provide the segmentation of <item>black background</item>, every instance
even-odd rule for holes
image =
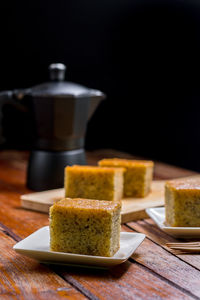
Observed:
[[[0,90],[28,87],[46,81],[48,77],[48,65],[53,62],[63,62],[68,66],[67,79],[94,88],[104,91],[107,95],[107,100],[102,103],[88,124],[86,143],[86,149],[113,148],[126,151],[138,155],[167,162],[200,171],[200,59],[200,2],[188,0],[159,1],[127,0],[74,0],[50,1],[0,1]]]

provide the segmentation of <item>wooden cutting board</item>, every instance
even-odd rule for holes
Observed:
[[[148,217],[145,211],[146,208],[160,206],[164,206],[164,187],[165,181],[164,180],[160,181],[152,181],[152,191],[147,197],[143,198],[127,198],[122,200],[122,214],[121,212],[122,219],[122,223],[124,223],[141,219]],[[49,208],[54,202],[59,200],[64,197],[64,189],[56,189],[47,191],[39,192],[23,195],[21,197],[21,206],[24,208],[41,212],[47,213],[49,212]]]

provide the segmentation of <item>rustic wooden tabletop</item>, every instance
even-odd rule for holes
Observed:
[[[0,299],[100,299],[196,299],[200,299],[200,255],[175,255],[165,246],[166,242],[177,241],[160,230],[151,219],[147,219],[128,223],[122,226],[122,231],[140,232],[146,234],[145,240],[128,261],[109,270],[91,269],[52,265],[44,265],[33,260],[17,254],[12,248],[14,244],[27,236],[39,228],[48,224],[48,215],[20,208],[20,195],[29,192],[25,185],[28,153],[13,151],[2,151],[0,155]],[[186,176],[195,173],[160,163],[156,163],[155,174],[155,179],[165,179]],[[99,150],[88,154],[88,164],[95,164],[99,158],[116,156],[120,157],[133,157],[122,153],[110,150]]]

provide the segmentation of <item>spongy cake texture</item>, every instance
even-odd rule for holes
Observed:
[[[200,227],[200,179],[192,178],[190,179],[185,179],[173,180],[166,182],[165,187],[165,205],[166,223],[171,226],[178,227]]]
[[[65,169],[65,196],[72,198],[81,198],[103,200],[121,200],[123,193],[123,176],[124,168],[114,168],[86,166],[81,166],[75,165],[73,166],[67,166]]]
[[[103,201],[83,199],[73,199],[67,198],[61,200],[53,205],[50,209],[50,247],[52,251],[64,252],[82,254],[100,256],[113,256],[119,248],[120,238],[120,219],[121,203],[118,201],[115,202],[111,201]]]
[[[123,168],[125,169],[124,176],[124,196],[127,197],[144,197],[150,192],[153,173],[153,167],[154,165],[152,161],[140,160],[131,160],[125,159],[114,158],[110,159],[104,159],[99,161],[98,164],[103,167],[116,167]]]

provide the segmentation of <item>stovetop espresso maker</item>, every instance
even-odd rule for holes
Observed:
[[[27,185],[30,189],[38,191],[62,187],[64,179],[64,168],[66,165],[81,164],[86,164],[84,146],[84,141],[87,123],[101,101],[105,98],[105,94],[100,91],[88,88],[81,85],[70,82],[64,81],[66,68],[64,64],[57,63],[49,65],[50,81],[34,87],[22,90],[5,91],[0,93],[0,101],[2,108],[4,125],[8,122],[10,110],[7,108],[14,105],[16,110],[19,110],[25,118],[24,126],[26,127],[27,135],[32,149],[29,160],[27,175]]]

